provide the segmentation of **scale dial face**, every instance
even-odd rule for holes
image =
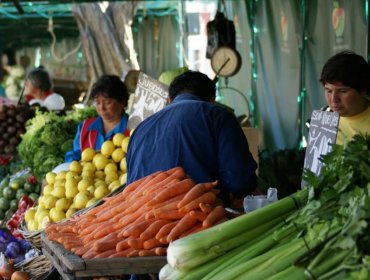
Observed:
[[[241,65],[241,57],[239,53],[234,49],[227,47],[223,46],[216,49],[212,55],[211,60],[211,66],[213,70],[216,74],[217,76],[228,77],[235,75],[240,69]]]

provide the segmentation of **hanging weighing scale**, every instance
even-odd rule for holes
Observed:
[[[213,70],[216,74],[216,77],[219,76],[226,78],[230,77],[236,74],[240,70],[241,66],[241,57],[238,51],[230,47],[223,46],[216,49],[213,53],[211,57],[211,66]]]

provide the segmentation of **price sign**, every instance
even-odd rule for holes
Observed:
[[[310,124],[308,144],[306,150],[304,164],[304,169],[309,169],[318,176],[323,164],[320,160],[320,157],[328,153],[332,150],[332,146],[336,141],[337,131],[338,133],[339,114],[335,112],[322,111],[318,110],[314,110],[311,115],[311,120]],[[304,186],[306,182],[302,181],[302,186]]]
[[[134,95],[134,99],[128,122],[128,128],[131,130],[135,128],[145,119],[153,114],[157,112],[166,106],[168,101],[168,86],[149,76],[141,72],[140,72],[136,88]]]

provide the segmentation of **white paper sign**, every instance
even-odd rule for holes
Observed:
[[[149,76],[141,72],[140,72],[135,92],[134,99],[131,112],[129,117],[128,124],[128,128],[131,130],[137,127],[143,120],[162,109],[167,105],[168,95],[168,86]]]

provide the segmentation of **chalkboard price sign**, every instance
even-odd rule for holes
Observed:
[[[311,115],[311,119],[309,133],[309,141],[306,149],[304,165],[304,169],[308,169],[317,175],[319,175],[323,163],[320,161],[320,157],[328,153],[332,150],[332,144],[335,143],[338,130],[339,114],[335,112],[323,111],[318,110],[314,110]],[[302,185],[306,185],[305,184],[302,180]]]
[[[128,128],[131,130],[135,128],[145,119],[153,114],[157,112],[166,106],[168,98],[168,86],[149,76],[141,72],[140,72],[135,92],[134,99],[128,122]]]

